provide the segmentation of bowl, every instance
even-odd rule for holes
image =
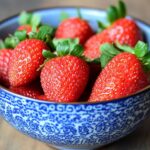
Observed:
[[[86,102],[74,103],[59,103],[43,101],[37,100],[19,95],[11,92],[4,87],[0,86],[0,115],[11,125],[22,133],[36,139],[41,141],[53,147],[60,149],[93,149],[104,146],[117,140],[127,135],[136,129],[142,122],[145,118],[149,116],[150,112],[150,88],[147,88],[135,94],[122,98],[114,100],[107,102],[102,102],[90,103]],[[42,22],[56,26],[60,23],[59,18],[62,11],[64,11],[70,14],[70,16],[76,16],[77,14],[76,8],[67,8],[46,8],[33,11],[42,16]],[[102,10],[87,8],[81,8],[81,13],[84,18],[89,21],[93,29],[97,29],[96,20],[104,20],[106,13]],[[17,27],[18,17],[17,15],[0,22],[0,37],[4,38],[8,33],[12,33]],[[147,41],[150,47],[150,26],[140,20],[136,19],[137,23],[143,32]]]

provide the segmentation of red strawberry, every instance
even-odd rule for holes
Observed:
[[[49,101],[47,97],[44,95],[40,95],[36,97],[37,99],[42,100]]]
[[[147,80],[145,72],[143,70],[142,65],[138,58],[134,55],[130,53],[126,52],[123,52],[114,57],[106,66],[102,71],[96,81],[89,99],[90,102],[110,100],[126,96],[134,93],[148,85],[148,80]]]
[[[10,61],[13,51],[10,49],[1,49],[0,52],[0,83],[4,84],[5,86],[9,86],[10,82],[9,84],[8,73],[9,65]]]
[[[37,71],[37,70],[42,63],[44,62],[44,58],[42,55],[42,50],[47,48],[46,44],[42,41],[37,39],[28,39],[19,43],[15,49],[14,49],[11,61],[10,60],[9,74],[9,78],[11,86],[21,86],[26,84],[34,80],[39,75],[39,71]]]
[[[119,1],[119,3],[118,8],[114,6],[111,6],[108,8],[107,15],[108,22],[110,23],[108,27],[108,24],[107,26],[100,22],[99,23],[100,28],[105,29],[104,31],[92,37],[85,43],[84,48],[85,50],[84,55],[89,58],[94,59],[100,56],[101,55],[100,48],[101,44],[106,43],[113,43],[118,42],[122,44],[126,44],[133,47],[139,40],[142,40],[142,34],[140,30],[135,21],[125,18],[126,14],[125,4],[121,1]]]
[[[101,53],[100,50],[100,46],[105,43],[112,43],[112,40],[109,38],[107,30],[104,30],[104,31],[98,34],[94,35],[90,38],[88,39],[84,46],[84,54],[87,58],[94,59],[100,57]]]
[[[21,31],[24,30],[28,33],[27,34],[31,32],[32,30],[32,26],[30,25],[22,25],[20,26],[19,26],[17,30]]]
[[[120,19],[114,22],[108,29],[108,33],[111,40],[111,41],[115,42],[117,41],[121,44],[126,44],[133,47],[139,40],[142,40],[142,34],[139,28],[135,22],[133,20],[125,18],[121,18],[123,19]]]
[[[42,94],[40,89],[37,87],[31,85],[27,85],[27,86],[14,87],[10,87],[10,90],[15,93],[28,97],[32,98],[36,98],[35,99]]]
[[[68,19],[67,19],[62,22],[61,23],[58,27],[56,31],[55,37],[58,38],[78,38],[80,42],[80,44],[84,44],[85,42],[93,33],[92,29],[88,23],[88,22],[82,19],[78,18],[70,18]]]
[[[41,72],[41,84],[45,94],[46,95],[48,99],[58,102],[72,102],[77,101],[83,92],[87,84],[88,80],[89,72],[89,68],[85,61],[75,56],[72,56],[68,55],[66,56],[65,56],[54,58],[48,61],[45,65]]]

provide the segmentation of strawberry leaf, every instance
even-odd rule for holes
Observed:
[[[118,7],[114,6],[113,5],[108,8],[107,11],[107,19],[110,24],[111,24],[117,20],[117,19],[122,18],[126,16],[126,6],[124,2],[120,0],[119,0],[118,5]]]
[[[70,17],[69,14],[63,11],[62,11],[60,15],[60,20],[61,22],[69,18]]]
[[[30,22],[32,15],[31,13],[26,13],[28,12],[25,11],[21,12],[21,13],[19,17],[19,24],[22,25],[30,24]]]
[[[69,48],[70,50],[69,43],[68,41],[62,41],[64,42],[59,42],[56,48],[56,49],[58,56],[64,56],[68,54],[69,54]]]
[[[71,47],[74,47],[74,45],[79,44],[79,39],[78,38],[72,39],[71,38],[59,39],[54,38],[53,40],[53,44],[55,48],[57,47],[58,43],[65,42],[63,41],[68,41]]]
[[[53,39],[54,50],[55,49],[56,49],[58,56],[71,55],[77,56],[81,56],[83,52],[83,48],[80,44],[79,46],[79,41],[76,37],[76,39],[67,38],[65,39]]]
[[[126,6],[124,2],[120,0],[118,3],[119,7],[118,5],[118,12],[119,18],[122,18],[126,16]]]
[[[84,56],[81,57],[87,62],[90,63],[100,64],[100,58],[92,59],[90,59]]]
[[[4,41],[2,40],[0,40],[0,49],[2,49],[6,48],[5,45]]]
[[[141,57],[145,56],[146,54],[147,52],[148,54],[148,44],[145,43],[141,41],[137,41],[139,42],[135,45],[134,50],[136,56],[140,58]]]
[[[37,32],[33,32],[33,31],[29,33],[28,34],[29,38],[31,39],[35,38],[36,40],[37,36]]]
[[[28,25],[26,24],[33,26],[31,27],[35,26],[33,27],[38,27],[40,25],[41,21],[41,17],[39,15],[26,12],[27,11],[24,11],[20,14],[19,19],[19,24],[22,25]]]
[[[32,27],[36,27],[35,28],[39,26],[41,22],[41,17],[39,15],[35,14],[33,14],[31,18],[30,23],[32,26]]]
[[[27,34],[26,30],[21,30],[23,31],[17,31],[14,33],[14,37],[15,36],[21,41],[25,40],[27,38]]]
[[[48,25],[44,25],[40,27],[38,32],[36,36],[36,38],[44,41],[49,44],[49,42],[50,44],[54,35],[55,29],[52,27]]]
[[[16,36],[9,36],[11,37],[7,37],[4,42],[5,42],[6,47],[9,48],[15,48],[17,44],[18,45],[20,41]]]
[[[122,45],[118,42],[115,43],[116,47],[125,52],[129,52],[130,53],[135,54],[134,49],[134,48],[129,47],[131,46],[126,45]]]
[[[148,72],[150,69],[150,52],[148,52],[141,60],[144,67],[145,72]]]
[[[32,32],[37,32],[37,27],[36,26],[32,26]]]
[[[111,56],[107,55],[102,53],[100,57],[100,59],[101,67],[104,68],[112,58]]]
[[[102,44],[100,48],[101,52],[108,55],[113,57],[121,52],[112,45],[113,44],[106,43],[104,44]]]
[[[142,63],[144,70],[148,72],[149,70],[150,72],[150,51],[148,49],[148,44],[147,44],[142,41],[138,41],[134,48],[131,47],[127,45],[121,45],[121,44],[117,42],[116,45],[116,47],[123,51],[131,53],[137,56],[137,57]]]
[[[83,52],[83,47],[81,45],[77,44],[77,46],[76,44],[72,50],[71,48],[71,52],[69,54],[74,56],[78,56],[78,57],[82,56]]]
[[[97,21],[98,29],[99,31],[97,32],[99,32],[107,28],[107,26],[103,23],[101,21]]]
[[[112,58],[120,53],[121,52],[112,45],[113,44],[106,43],[102,45],[101,45],[100,49],[101,53],[102,53],[100,57],[101,66],[103,69],[106,65]]]
[[[114,6],[110,6],[107,10],[107,17],[108,21],[112,24],[114,21],[118,19],[118,12],[116,7]]]
[[[45,58],[53,58],[57,56],[55,54],[48,50],[44,50],[43,49],[42,54]]]
[[[37,38],[43,40],[45,40],[47,36],[51,34],[52,30],[50,26],[46,25],[43,25],[45,26],[42,26],[39,28],[39,32],[37,34]]]

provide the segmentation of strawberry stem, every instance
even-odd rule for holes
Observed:
[[[77,16],[81,19],[83,19],[80,9],[81,8],[77,8]]]

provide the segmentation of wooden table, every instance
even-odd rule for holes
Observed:
[[[45,7],[58,6],[83,6],[101,8],[105,9],[110,3],[110,1],[106,0],[56,0],[28,0],[30,1],[24,0],[0,0],[0,20],[17,13],[23,10],[27,10],[29,9]],[[17,131],[4,121],[2,120],[0,127],[0,150],[53,150],[53,149],[40,142],[30,138],[22,134]],[[150,118],[146,119],[137,130],[128,136],[114,143],[100,149],[101,150],[150,150]],[[134,0],[124,0],[127,4],[128,8],[128,14],[140,19],[150,24],[150,17],[149,12],[150,0],[144,0],[140,1]],[[111,1],[111,3],[115,3],[118,1],[112,0]]]

